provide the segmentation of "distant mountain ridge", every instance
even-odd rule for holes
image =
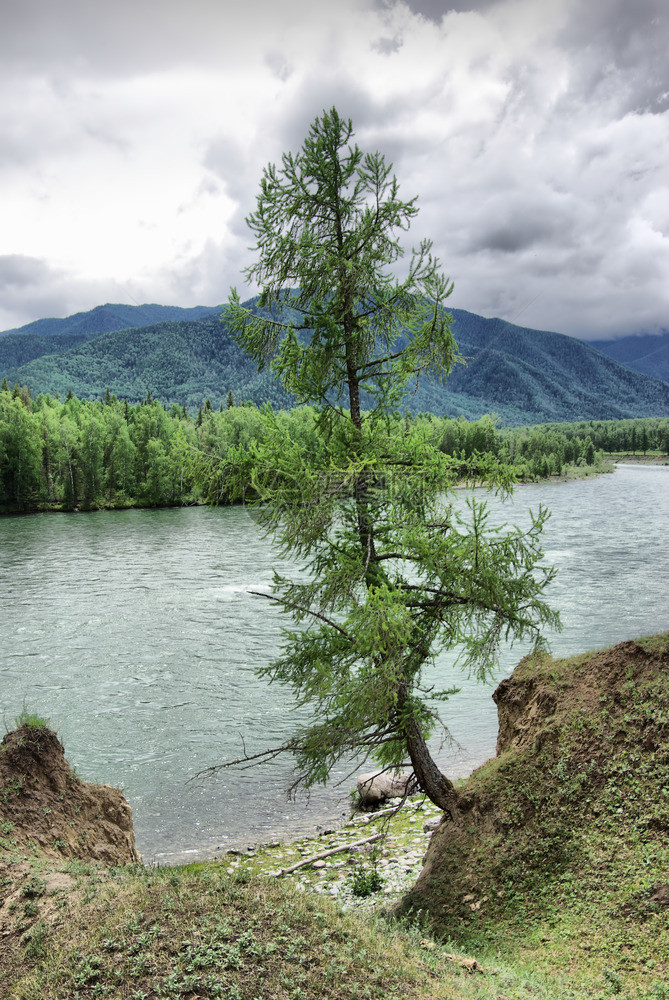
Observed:
[[[664,330],[657,334],[632,335],[615,340],[594,341],[591,346],[622,364],[644,374],[654,377],[669,383],[669,330]]]
[[[37,358],[52,354],[62,354],[106,333],[124,329],[140,328],[162,322],[196,320],[209,315],[220,314],[221,306],[209,307],[199,306],[187,308],[149,304],[132,306],[110,303],[64,318],[50,318],[34,321],[20,328],[0,332],[0,372],[12,371]]]
[[[86,311],[77,313],[65,318],[52,318],[40,319],[15,329],[0,332],[0,338],[16,334],[23,335],[79,335],[89,337],[121,329],[138,328],[166,321],[180,321],[197,319],[220,311],[220,306],[210,307],[198,306],[187,308],[155,304],[129,305],[108,303]]]
[[[196,410],[208,396],[215,406],[232,390],[236,401],[271,402],[274,407],[289,407],[295,403],[269,371],[258,372],[255,363],[238,348],[225,324],[220,321],[221,307],[195,307],[191,309],[154,305],[130,306],[109,304],[60,320],[39,320],[21,329],[0,334],[0,376],[29,386],[33,394],[73,391],[78,397],[93,398],[103,395],[107,387],[119,397],[138,402],[149,392],[167,403],[176,402]],[[516,326],[500,319],[486,319],[464,310],[452,309],[454,333],[467,364],[456,366],[445,387],[423,380],[406,395],[406,409],[473,418],[494,411],[506,424],[669,415],[669,384],[628,368],[583,341],[559,334]],[[255,309],[257,298],[246,303]]]

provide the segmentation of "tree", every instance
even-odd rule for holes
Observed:
[[[223,316],[260,367],[270,366],[298,401],[316,406],[318,434],[310,452],[291,439],[288,429],[267,410],[264,439],[234,454],[217,476],[233,495],[250,480],[259,499],[259,519],[284,550],[306,561],[310,577],[296,581],[275,573],[272,599],[292,614],[296,626],[285,630],[284,651],[262,673],[291,687],[299,701],[313,708],[313,721],[299,727],[280,749],[295,755],[298,783],[324,782],[335,762],[361,754],[393,769],[409,760],[421,789],[441,808],[452,809],[457,797],[451,783],[438,769],[426,742],[438,721],[437,702],[452,693],[425,690],[423,672],[439,649],[462,646],[464,665],[483,679],[494,669],[501,637],[538,638],[540,626],[559,623],[541,597],[553,571],[539,567],[541,530],[547,514],[542,509],[527,532],[494,530],[485,504],[471,499],[466,519],[448,496],[459,475],[469,476],[502,490],[510,489],[510,475],[491,457],[475,456],[467,465],[442,453],[428,440],[427,421],[392,434],[390,419],[410,381],[421,375],[443,380],[458,357],[444,303],[451,290],[427,239],[419,244],[400,279],[392,271],[404,253],[399,239],[417,213],[416,200],[400,201],[397,182],[381,153],[362,153],[353,140],[353,127],[332,108],[313,123],[300,151],[265,169],[255,211],[246,220],[255,238],[256,259],[245,274],[262,288],[255,312],[244,308],[235,289]]]
[[[640,443],[641,449],[645,457],[648,450],[649,444],[648,430],[644,422],[641,429],[641,441]]]
[[[21,390],[15,394],[5,390],[0,393],[0,503],[20,507],[29,507],[39,491],[40,480],[41,451],[38,419],[26,402]]]

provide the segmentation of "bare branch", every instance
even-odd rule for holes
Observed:
[[[349,844],[339,846],[325,851],[301,861],[290,867],[283,869],[276,873],[276,877],[280,877],[289,874],[302,868],[311,865],[317,861],[341,852],[354,850],[358,848],[377,841],[385,837],[385,831]]]
[[[254,591],[248,591],[248,593],[254,596],[259,596],[277,602],[283,606],[312,616],[324,622],[341,633],[347,640],[352,641],[351,637],[344,629],[331,619],[321,613],[309,608],[306,608],[294,603],[288,601],[275,595]]]

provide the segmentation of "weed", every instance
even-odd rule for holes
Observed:
[[[0,792],[0,796],[4,804],[7,804],[12,794],[19,798],[25,783],[25,775],[18,775],[11,779],[8,785],[5,786]]]
[[[42,959],[46,955],[45,942],[47,931],[46,925],[40,920],[26,936],[24,940],[26,945],[25,954],[27,958],[34,961]]]
[[[37,875],[33,875],[23,887],[22,894],[25,898],[32,899],[42,897],[46,892],[46,882]]]
[[[384,880],[378,870],[378,852],[376,844],[369,855],[369,863],[363,864],[356,867],[351,874],[350,878],[352,894],[357,897],[367,897],[379,891],[384,886]]]
[[[77,963],[73,975],[73,981],[76,987],[86,986],[96,981],[100,978],[102,961],[98,956],[92,955],[79,955]]]
[[[45,730],[49,728],[50,724],[50,719],[41,716],[35,713],[29,712],[24,704],[22,711],[14,720],[14,727],[17,729],[26,726],[32,729]]]
[[[603,976],[608,986],[610,993],[614,995],[620,994],[622,991],[622,982],[621,977],[613,970],[606,967],[603,971]]]

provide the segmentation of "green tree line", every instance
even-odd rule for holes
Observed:
[[[578,464],[583,455],[583,449],[591,444],[593,449],[608,455],[618,454],[637,455],[650,453],[669,455],[669,417],[649,417],[636,419],[585,421],[573,423],[558,423],[538,425],[530,428],[507,428],[502,433],[502,438],[508,442],[511,456],[539,453],[547,454],[549,439],[552,446],[551,450],[563,453],[565,462]],[[576,449],[580,449],[580,454],[576,455]]]
[[[33,400],[27,387],[3,385],[0,390],[0,508],[11,511],[142,506],[169,506],[200,503],[203,499],[197,471],[205,460],[227,461],[235,449],[246,450],[264,435],[262,413],[255,405],[236,405],[231,393],[215,409],[208,399],[195,416],[176,403],[168,408],[150,396],[134,406],[107,393],[102,400],[80,400],[69,393],[66,401],[44,394]],[[476,454],[492,454],[512,465],[518,479],[533,479],[562,474],[567,466],[594,466],[605,452],[667,453],[669,449],[669,418],[545,425],[529,428],[499,429],[491,416],[472,421],[406,413],[389,419],[393,434],[407,434],[418,425],[424,427],[435,449],[465,460]],[[317,447],[314,409],[308,405],[288,411],[277,411],[275,419],[297,445],[309,451]]]

